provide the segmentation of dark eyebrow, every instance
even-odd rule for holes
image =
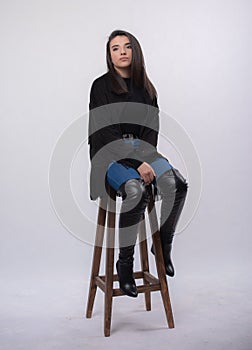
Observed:
[[[112,45],[111,48],[119,46],[118,44],[114,44],[116,45]],[[127,45],[131,43],[129,42],[128,42],[123,45]]]

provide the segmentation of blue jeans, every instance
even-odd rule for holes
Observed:
[[[133,168],[122,164],[115,161],[114,161],[109,164],[109,165],[106,176],[108,184],[117,191],[123,183],[130,179],[141,179],[140,174]],[[167,159],[163,158],[157,158],[156,160],[150,163],[150,166],[154,169],[156,176],[154,180],[151,182],[153,183],[164,173],[168,170],[169,170],[174,167],[169,163]]]

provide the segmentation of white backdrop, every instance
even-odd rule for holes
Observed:
[[[57,218],[50,199],[48,181],[49,161],[58,137],[77,117],[87,116],[90,86],[96,77],[106,72],[105,45],[109,34],[115,29],[124,29],[134,34],[139,40],[143,48],[147,72],[157,89],[160,109],[177,120],[187,131],[199,155],[202,167],[203,190],[199,208],[189,226],[175,238],[173,255],[177,276],[170,281],[176,328],[171,332],[162,329],[162,337],[174,345],[221,349],[227,345],[236,349],[249,349],[251,342],[248,325],[251,321],[250,304],[240,305],[250,291],[251,231],[249,226],[251,186],[250,178],[251,122],[251,1],[229,0],[128,1],[124,3],[113,0],[105,1],[28,0],[18,1],[0,1],[1,51],[0,59],[1,93],[1,244],[0,267],[4,310],[1,317],[3,336],[1,341],[4,349],[25,348],[33,341],[32,334],[39,336],[46,344],[43,348],[50,349],[65,344],[69,348],[69,339],[79,339],[79,343],[71,343],[72,350],[87,344],[82,337],[84,332],[90,348],[101,345],[90,337],[89,320],[83,320],[93,247],[74,237]],[[74,193],[82,210],[86,210],[95,222],[97,206],[89,200],[88,185],[89,162],[87,146],[84,142],[73,165],[72,182]],[[68,325],[64,330],[65,337],[60,333],[50,333],[47,321],[49,311],[52,317],[77,318],[81,324],[71,325],[72,334],[67,337]],[[95,335],[102,335],[102,306],[93,326]],[[182,337],[175,337],[182,323],[185,331]],[[152,335],[147,329],[155,327],[152,322],[146,320],[146,333]],[[131,299],[122,297],[124,303],[136,308]],[[116,329],[116,336],[120,338],[123,333],[123,326]],[[149,344],[139,343],[138,348],[154,345],[150,338]],[[187,328],[192,323],[191,316],[196,326],[195,330]],[[240,323],[240,333],[235,335],[238,319]],[[216,320],[216,305],[222,308]],[[208,321],[204,328],[201,318]],[[43,314],[44,324],[39,323]],[[158,314],[163,312],[161,305]],[[127,331],[132,334],[129,325]]]

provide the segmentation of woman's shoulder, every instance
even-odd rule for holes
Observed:
[[[109,77],[109,72],[107,72],[95,78],[92,83],[92,87],[102,87],[106,86],[109,82],[110,78]]]
[[[111,103],[111,96],[110,92],[111,88],[110,83],[109,73],[107,72],[95,78],[92,83],[90,91],[90,102],[89,107],[90,109]]]

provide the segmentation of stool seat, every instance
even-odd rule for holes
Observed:
[[[104,293],[104,336],[110,336],[111,325],[112,303],[113,297],[122,296],[126,294],[118,288],[113,288],[113,282],[118,281],[118,276],[114,272],[114,251],[115,233],[116,191],[110,186],[108,186],[108,194],[100,199],[97,222],[95,244],[93,254],[90,282],[86,313],[86,318],[91,318],[97,287],[99,287]],[[145,216],[139,225],[139,230],[141,270],[134,272],[134,279],[143,279],[143,285],[137,285],[137,293],[145,293],[145,306],[147,311],[151,311],[151,292],[160,291],[169,328],[174,328],[174,322],[166,275],[157,218],[154,199],[151,185],[147,186],[150,197],[148,208],[149,221],[152,234],[152,239],[155,252],[155,260],[158,277],[156,277],[150,273],[149,268],[148,250],[147,245],[146,235]],[[106,225],[106,258],[105,275],[99,275],[100,266],[105,229]],[[107,218],[107,226],[106,223],[106,216]]]

